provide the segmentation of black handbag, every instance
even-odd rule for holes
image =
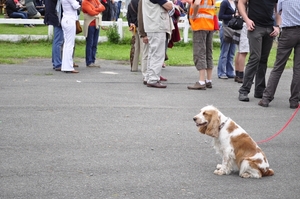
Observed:
[[[235,30],[241,30],[243,27],[243,22],[244,22],[242,18],[238,16],[234,16],[228,23],[228,27],[229,27]]]

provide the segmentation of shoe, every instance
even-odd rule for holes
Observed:
[[[53,69],[56,71],[61,71],[61,67],[57,68]]]
[[[160,76],[160,81],[167,81],[167,79],[162,76]]]
[[[79,73],[79,71],[75,70],[71,71],[63,71],[66,73]]]
[[[79,65],[75,63],[73,63],[73,67],[79,67]]]
[[[163,62],[162,68],[166,68],[166,64],[164,63]]]
[[[90,65],[87,65],[87,67],[92,68],[100,68],[100,65],[96,65],[95,63],[91,63]]]
[[[269,101],[265,99],[261,99],[258,103],[258,105],[264,107],[268,107],[269,105]]]
[[[147,87],[160,88],[166,88],[167,86],[160,83],[162,82],[158,81],[154,83],[147,83]]]
[[[243,78],[241,78],[237,76],[235,76],[234,81],[238,83],[243,83]]]
[[[193,86],[187,86],[188,89],[197,90],[206,90],[206,84],[202,85],[197,81]]]
[[[290,108],[293,109],[297,109],[299,107],[299,103],[295,103],[295,104],[290,103]]]
[[[219,79],[227,79],[229,78],[225,75],[221,75],[220,77],[219,75]]]
[[[238,96],[239,101],[249,102],[248,94],[244,93],[239,93],[239,98]]]
[[[206,82],[206,88],[212,88],[212,83],[210,82]]]
[[[260,98],[260,100],[263,96],[263,94],[254,94],[255,99],[256,98]]]

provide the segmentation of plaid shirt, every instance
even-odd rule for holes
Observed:
[[[296,26],[300,26],[300,14],[299,9],[300,11],[300,5],[299,0],[279,0],[278,5],[278,12],[281,13],[282,22],[281,27],[287,27]]]

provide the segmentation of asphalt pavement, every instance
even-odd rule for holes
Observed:
[[[195,83],[199,75],[194,67],[177,67],[167,66],[161,74],[168,79],[166,89],[149,88],[142,84],[142,76],[140,72],[130,72],[129,62],[98,60],[102,68],[86,68],[83,60],[77,59],[79,74],[68,74],[52,70],[50,59],[28,59],[16,64],[0,64],[0,199],[18,198],[39,199],[57,198],[84,199],[88,198],[111,199],[119,198],[124,199],[242,199],[293,199],[300,198],[300,185],[298,169],[300,162],[299,148],[300,136],[300,110],[288,125],[287,123],[296,110],[289,108],[289,93],[292,70],[288,68],[283,74],[274,99],[266,109],[257,105],[259,99],[253,98],[253,91],[249,94],[250,102],[238,102],[238,90],[240,85],[231,79],[225,80],[218,79],[215,68],[213,74],[213,88],[205,90],[188,90],[187,86]],[[193,117],[206,105],[214,105],[225,115],[230,117],[246,130],[254,140],[259,141],[274,135],[287,124],[286,128],[275,138],[259,145],[267,156],[271,168],[275,171],[275,176],[258,179],[244,179],[239,177],[237,171],[227,176],[217,176],[212,173],[221,159],[212,146],[210,137],[198,133]]]

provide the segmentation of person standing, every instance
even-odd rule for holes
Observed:
[[[60,9],[58,13],[56,10],[56,7],[58,0],[45,0],[45,11],[44,24],[48,25],[52,25],[54,30],[54,34],[52,42],[52,61],[53,69],[57,71],[61,71],[62,59],[61,55],[62,51],[62,47],[64,42],[63,31],[61,25],[61,21],[62,13]]]
[[[141,43],[143,43],[143,47],[140,49],[142,53],[141,60],[141,70],[143,78],[143,84],[146,85],[147,85],[147,79],[148,81],[147,72],[147,65],[149,49],[149,45],[148,40],[147,33],[145,32],[143,20],[142,7],[143,2],[144,1],[140,0],[138,4],[138,31],[141,39],[142,39]]]
[[[250,101],[248,95],[250,92],[254,77],[255,75],[255,81],[254,98],[262,98],[264,90],[266,86],[265,80],[265,76],[267,68],[267,64],[270,51],[272,47],[274,38],[279,34],[280,30],[278,24],[274,26],[274,22],[273,13],[274,11],[276,18],[277,23],[280,18],[277,12],[277,4],[278,0],[238,0],[238,9],[240,13],[247,25],[248,31],[248,37],[249,41],[250,53],[244,76],[243,83],[239,90],[239,94],[238,99],[241,101],[246,102]],[[246,11],[246,5],[248,2],[248,14]]]
[[[63,49],[62,64],[61,71],[72,73],[78,73],[78,71],[74,69],[73,64],[73,55],[72,57],[75,42],[76,28],[76,21],[78,18],[77,11],[80,7],[80,5],[78,1],[74,0],[61,0],[63,12],[63,16],[61,21],[62,29],[63,29],[64,41]]]
[[[246,57],[249,52],[249,42],[247,36],[247,26],[245,22],[243,22],[243,26],[240,32],[240,39],[238,44],[237,45],[237,50],[235,58],[235,76],[234,81],[238,83],[243,83],[244,73]],[[240,12],[238,12],[238,14],[240,17]],[[239,0],[235,1],[238,2],[238,1]],[[238,11],[238,9],[236,10]]]
[[[173,26],[172,20],[170,17],[174,12],[175,7],[171,1],[165,0],[141,0],[143,1],[142,5],[142,9],[144,28],[147,35],[148,40],[149,44],[149,51],[147,65],[147,76],[148,78],[147,83],[147,87],[160,88],[164,88],[168,87],[160,82],[160,76],[162,68],[162,63],[164,62],[165,56],[166,34],[170,35],[172,30],[172,24]]]
[[[282,30],[278,39],[278,44],[275,64],[270,74],[267,85],[266,89],[264,90],[262,99],[257,104],[263,107],[268,107],[270,102],[274,99],[274,95],[281,76],[283,72],[290,55],[292,51],[294,52],[293,69],[293,75],[290,87],[290,91],[291,95],[289,99],[290,107],[291,109],[295,109],[299,107],[300,77],[300,33],[299,35],[300,27],[300,15],[299,11],[300,9],[300,5],[298,0],[279,0],[278,5],[278,12],[280,13],[282,22],[281,24]]]
[[[244,70],[245,66],[246,57],[249,51],[249,44],[247,36],[247,28],[246,23],[243,23],[243,28],[241,29],[240,38],[239,44],[237,44],[237,50],[235,58],[235,76],[234,81],[238,83],[243,83],[244,74]]]
[[[222,20],[222,24],[219,32],[221,45],[220,58],[219,56],[217,75],[218,73],[218,78],[223,79],[233,78],[235,77],[233,64],[233,60],[236,48],[236,44],[226,42],[223,38],[224,30],[223,32],[224,26],[227,26],[229,21],[233,18],[236,12],[236,5],[234,1],[235,0],[223,0],[220,6],[220,10],[218,16],[220,21],[221,20]]]
[[[86,66],[89,67],[96,67],[100,68],[100,65],[95,64],[96,58],[97,49],[98,41],[100,30],[100,22],[101,18],[100,13],[104,11],[105,9],[104,5],[101,4],[99,0],[84,0],[82,4],[82,10],[84,14],[84,35],[86,38],[86,43],[85,56]]]
[[[132,32],[135,38],[134,49],[134,54],[132,63],[131,72],[136,72],[138,71],[139,59],[141,52],[144,47],[144,44],[140,35],[138,28],[138,9],[139,1],[141,0],[131,0],[131,1],[128,6],[126,15],[128,23],[129,28]]]
[[[212,88],[212,81],[213,59],[212,54],[213,42],[214,22],[213,18],[215,13],[215,0],[196,0],[194,3],[190,2],[191,4],[189,15],[189,19],[191,26],[192,31],[193,29],[193,57],[195,66],[199,73],[199,80],[194,85],[186,87],[189,89],[198,90],[206,90],[206,88]]]

